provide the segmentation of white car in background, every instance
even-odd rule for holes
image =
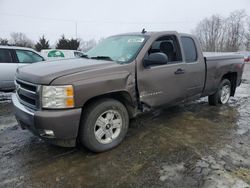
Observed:
[[[85,54],[84,53],[80,51],[74,50],[55,49],[43,49],[45,50],[41,50],[40,54],[47,60],[65,58],[78,58]]]
[[[27,65],[38,62],[45,61],[45,59],[34,50],[30,48],[26,48],[13,46],[1,46],[0,44],[0,91],[10,91],[15,89],[14,79],[15,77],[16,69],[21,66]]]

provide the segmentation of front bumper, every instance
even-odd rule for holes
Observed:
[[[12,103],[14,104],[15,114],[17,120],[20,125],[23,129],[28,129],[36,135],[44,140],[56,145],[67,147],[74,147],[76,143],[76,138],[77,138],[81,115],[81,108],[74,109],[60,110],[46,110],[34,111],[20,103],[15,93],[12,96]],[[53,131],[54,135],[45,135],[45,130]]]

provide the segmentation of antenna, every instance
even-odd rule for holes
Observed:
[[[147,32],[144,27],[143,30],[142,29],[141,33],[144,34]]]

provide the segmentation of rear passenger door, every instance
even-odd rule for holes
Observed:
[[[18,49],[16,50],[16,54],[19,64],[18,62],[18,67],[31,64],[34,63],[44,61],[44,58],[34,52],[28,50],[24,50]]]
[[[0,90],[13,89],[14,89],[14,79],[16,70],[18,66],[17,62],[15,62],[14,55],[14,51],[11,49],[0,49]]]
[[[187,100],[192,100],[200,97],[202,93],[205,81],[205,72],[206,74],[205,64],[201,51],[200,51],[196,49],[200,49],[200,47],[197,41],[195,41],[192,37],[188,36],[181,36],[181,42],[183,49],[184,53],[183,54],[184,60],[186,64],[186,68],[187,90],[186,95],[187,93]]]

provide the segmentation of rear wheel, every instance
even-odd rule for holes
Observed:
[[[103,99],[95,102],[89,105],[83,114],[81,126],[79,134],[79,138],[81,143],[86,147],[92,151],[96,152],[100,152],[105,151],[111,149],[120,144],[126,135],[129,123],[129,118],[128,113],[126,108],[123,104],[116,100],[110,99]]]
[[[223,79],[220,84],[218,90],[214,94],[209,96],[208,99],[210,105],[216,106],[220,104],[226,104],[228,101],[231,95],[231,82],[227,79]]]

